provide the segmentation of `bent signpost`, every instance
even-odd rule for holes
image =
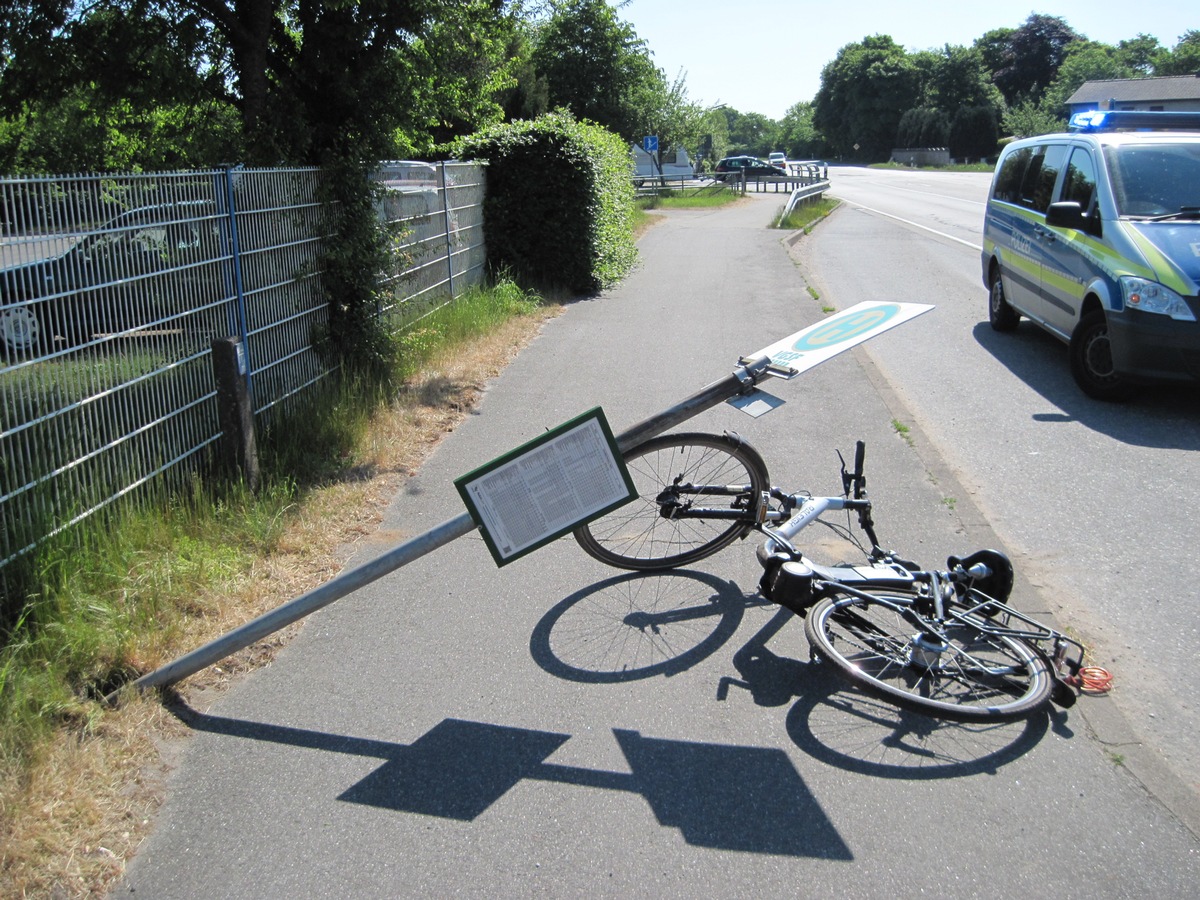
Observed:
[[[934,308],[930,305],[893,302],[864,302],[767,346],[750,357],[743,357],[730,375],[714,382],[679,403],[628,428],[615,437],[615,450],[623,453],[722,402],[738,400],[737,406],[762,406],[751,401],[768,396],[757,385],[768,376],[788,380],[845,351]],[[170,686],[456,539],[470,533],[487,520],[468,504],[469,510],[241,626],[132,682],[132,687],[139,691]],[[555,522],[551,531],[536,537],[528,549],[534,549],[612,508],[620,490],[613,481],[604,503],[590,506],[570,522]],[[505,455],[458,480],[468,487],[477,473],[486,473],[546,444],[544,437]],[[570,433],[573,428],[600,414],[596,409],[554,430],[553,435]],[[106,702],[116,703],[123,688],[106,695]],[[604,456],[593,454],[593,459],[608,465]],[[624,471],[615,455],[619,473]],[[495,542],[495,535],[488,535],[488,542]]]

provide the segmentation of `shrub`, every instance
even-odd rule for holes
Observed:
[[[534,119],[495,126],[458,142],[452,150],[459,158],[488,161],[484,223],[491,272],[507,272],[523,284],[540,289],[566,289],[575,293],[590,293],[615,283],[629,271],[636,257],[633,229],[633,195],[628,148],[620,137],[596,125],[576,120],[563,110]]]

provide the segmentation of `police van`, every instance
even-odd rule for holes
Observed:
[[[1074,115],[1070,132],[1019,140],[1008,145],[997,162],[986,207],[981,275],[989,292],[989,322],[996,331],[1013,331],[1023,315],[1067,344],[1072,374],[1082,390],[1091,397],[1107,400],[1126,399],[1141,382],[1200,381],[1200,113],[1096,111]]]

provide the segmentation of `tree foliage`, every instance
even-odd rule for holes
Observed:
[[[517,4],[498,0],[111,0],[86,5],[66,0],[0,0],[6,15],[0,23],[0,109],[11,124],[19,119],[37,130],[36,140],[14,141],[12,127],[0,152],[12,166],[71,162],[87,141],[67,141],[64,153],[57,150],[54,120],[61,105],[96,113],[81,129],[91,142],[141,117],[146,123],[134,131],[157,141],[146,145],[142,168],[170,158],[200,166],[236,159],[252,163],[315,162],[350,151],[376,157],[421,152],[503,116],[502,93],[513,84],[511,50],[518,27]],[[167,121],[184,122],[197,118],[218,135],[190,141],[154,123],[165,108]],[[94,143],[90,170],[121,163],[128,155]]]
[[[1054,81],[1060,67],[1066,58],[1068,46],[1082,38],[1062,18],[1032,13],[1026,21],[1009,35],[1007,45],[1001,53],[1000,66],[993,73],[994,82],[1004,95],[1006,103],[1012,105],[1026,99],[1034,99]]]
[[[575,118],[596,123],[633,142],[650,133],[668,91],[665,77],[654,64],[647,47],[630,24],[620,19],[615,9],[604,0],[552,0],[550,18],[537,29],[532,61],[539,75],[546,79],[550,107],[569,109]]]
[[[1171,51],[1162,50],[1154,56],[1154,75],[1200,75],[1200,30],[1189,30],[1179,40]]]
[[[813,123],[814,105],[810,102],[800,102],[789,108],[781,124],[779,140],[779,148],[786,153],[789,159],[815,159],[825,155],[824,139]]]
[[[834,60],[824,67],[815,102],[814,125],[821,130],[836,155],[855,158],[887,158],[895,141],[900,119],[919,94],[920,74],[916,65],[903,48],[888,35],[876,35],[840,49]]]

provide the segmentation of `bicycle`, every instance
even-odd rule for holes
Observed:
[[[764,571],[758,586],[761,595],[803,617],[813,659],[827,661],[844,679],[897,706],[953,720],[971,722],[1005,721],[1030,716],[1053,702],[1065,708],[1074,704],[1082,682],[1084,648],[1079,642],[1008,605],[1014,581],[1013,564],[998,550],[982,550],[962,558],[951,556],[944,570],[925,569],[878,544],[864,475],[865,445],[858,441],[852,471],[840,454],[843,497],[818,497],[802,491],[789,493],[771,484],[763,457],[738,434],[678,433],[651,438],[622,453],[639,494],[632,502],[575,530],[574,537],[587,554],[611,566],[638,571],[665,570],[693,564],[755,531],[766,537],[756,552]],[[823,565],[805,556],[794,541],[801,531],[818,521],[835,528],[865,551],[866,564]],[[855,516],[869,549],[847,527],[835,526],[821,517],[836,510]]]

